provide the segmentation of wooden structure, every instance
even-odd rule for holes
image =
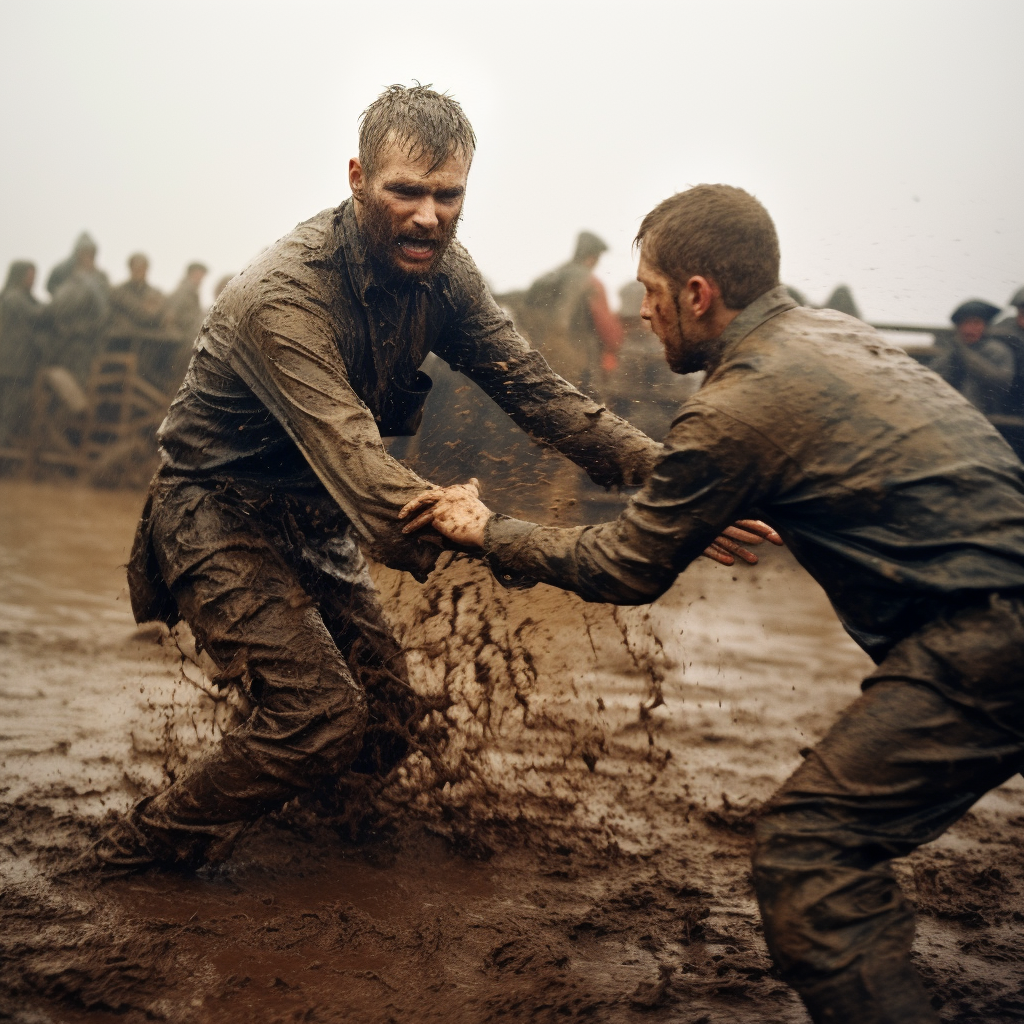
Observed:
[[[97,486],[144,486],[157,464],[156,433],[173,396],[166,395],[139,375],[136,352],[108,352],[94,359],[84,389],[67,370],[56,366],[40,370],[34,383],[31,420],[24,444],[0,449],[0,460],[31,480],[51,475],[79,479]]]

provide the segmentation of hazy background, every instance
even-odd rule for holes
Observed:
[[[749,188],[767,204],[782,235],[783,277],[820,303],[837,282],[849,283],[867,318],[940,323],[963,298],[977,295],[1002,304],[1024,279],[1024,4],[1019,0],[888,2],[663,2],[319,3],[0,0],[0,139],[0,261],[33,258],[43,278],[85,228],[100,242],[99,262],[115,283],[126,278],[125,258],[138,248],[151,255],[153,283],[170,289],[193,258],[211,266],[205,290],[306,217],[347,197],[346,164],[357,148],[357,116],[386,84],[416,79],[456,95],[480,138],[461,235],[496,290],[516,288],[569,257],[577,230],[594,229],[612,245],[599,270],[613,292],[635,272],[629,243],[642,215],[659,200],[689,184],[719,180]]]

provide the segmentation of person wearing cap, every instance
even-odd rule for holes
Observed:
[[[980,299],[971,299],[960,304],[950,316],[956,329],[947,350],[932,364],[932,368],[986,416],[998,416],[1015,411],[1009,408],[1010,393],[1014,383],[1017,362],[1014,350],[1003,340],[987,335],[988,326],[999,312],[999,307]]]
[[[601,390],[603,374],[614,370],[623,335],[621,322],[609,306],[604,286],[593,272],[607,245],[593,232],[583,231],[578,235],[573,259],[537,279],[529,288],[524,298],[524,330],[555,371],[586,393],[596,396]]]

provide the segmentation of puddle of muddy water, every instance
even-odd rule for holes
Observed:
[[[388,615],[408,648],[418,688],[451,698],[446,743],[436,756],[448,785],[424,761],[407,766],[378,797],[381,813],[412,831],[354,846],[328,817],[295,807],[254,827],[224,868],[190,877],[157,873],[96,887],[89,879],[54,882],[53,866],[95,834],[99,817],[164,784],[168,764],[217,740],[219,708],[191,681],[203,678],[170,641],[135,634],[122,574],[142,497],[132,494],[0,481],[0,810],[2,814],[0,1011],[27,1021],[192,1020],[426,1021],[571,1020],[798,1021],[804,1018],[793,998],[770,974],[746,869],[752,813],[854,696],[869,662],[839,628],[821,591],[784,552],[773,551],[753,570],[698,564],[650,608],[595,607],[547,587],[508,593],[470,561],[456,561],[424,587],[381,567],[374,571]],[[1021,954],[1019,828],[1024,821],[1024,791],[1017,781],[989,796],[949,835],[899,866],[901,881],[923,909],[919,954],[951,1020],[1015,1020]]]

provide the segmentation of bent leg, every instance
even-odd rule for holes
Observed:
[[[377,594],[366,571],[354,575],[350,583],[341,583],[333,579],[327,592],[317,583],[312,587],[326,625],[345,659],[355,679],[366,693],[368,718],[361,748],[350,769],[359,773],[386,775],[408,753],[418,724],[431,708],[430,703],[415,692],[410,684],[405,653],[384,618]]]
[[[938,837],[985,793],[1021,769],[1024,749],[1021,739],[972,708],[961,707],[930,686],[906,679],[884,678],[865,692],[848,710],[773,799],[757,827],[754,878],[770,952],[790,984],[800,993],[814,1021],[886,1024],[938,1021],[908,960],[914,932],[913,912],[896,884],[886,862]]]
[[[256,532],[224,545],[175,580],[171,588],[181,613],[221,670],[218,680],[237,682],[251,699],[254,709],[246,722],[225,736],[219,747],[189,762],[170,788],[139,806],[134,814],[140,826],[188,862],[206,855],[212,860],[224,855],[244,824],[348,766],[358,754],[367,717],[366,699],[319,613],[291,566]]]

